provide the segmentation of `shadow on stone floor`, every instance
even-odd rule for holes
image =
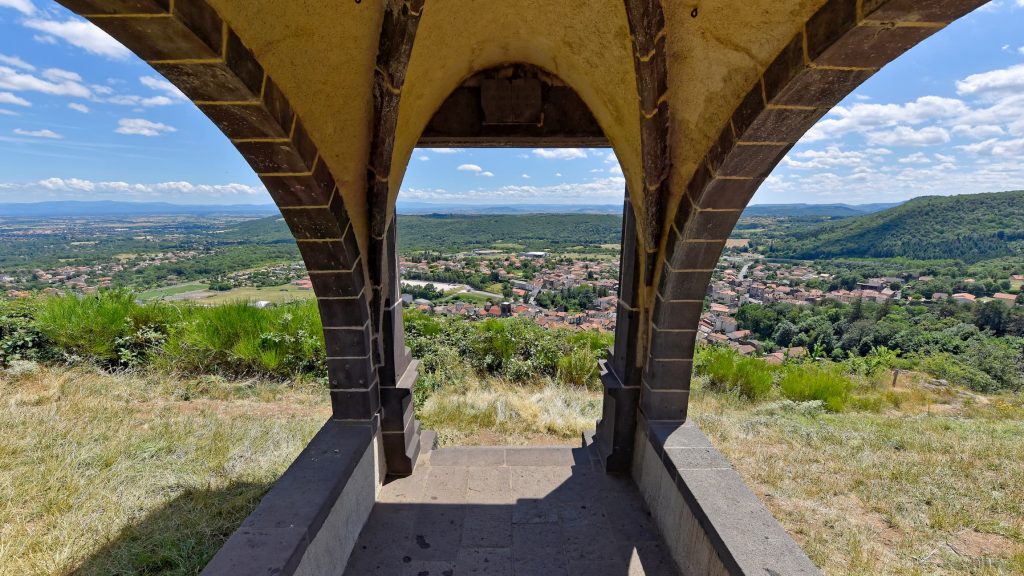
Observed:
[[[254,509],[270,487],[271,483],[234,483],[222,489],[202,490],[187,490],[164,505],[121,530],[115,537],[69,573],[75,576],[159,574],[164,575],[197,575],[228,538]]]
[[[632,479],[606,475],[599,467],[590,448],[456,448],[435,450],[423,459],[413,476],[386,483],[349,560],[346,575],[459,576],[482,574],[498,576],[584,576],[664,576],[677,574],[676,568]]]

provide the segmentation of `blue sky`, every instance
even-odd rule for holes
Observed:
[[[214,126],[170,84],[110,37],[49,0],[0,0],[0,202],[70,199],[112,199],[190,203],[268,203],[269,197],[251,170]],[[951,194],[1024,189],[1024,0],[997,0],[950,26],[886,67],[832,111],[794,148],[754,198],[755,203],[804,202],[891,202],[927,194]],[[616,204],[622,200],[623,182],[620,169],[608,150],[586,149],[534,150],[420,150],[413,155],[400,198],[406,201],[489,204],[527,203]]]

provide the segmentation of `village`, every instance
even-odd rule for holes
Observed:
[[[447,290],[444,302],[435,302],[403,292],[402,298],[406,306],[437,314],[474,318],[495,317],[525,317],[545,327],[570,327],[582,330],[614,331],[618,288],[618,259],[590,257],[585,259],[545,252],[506,253],[498,250],[478,250],[468,254],[458,254],[431,261],[402,257],[399,264],[405,290],[410,280],[424,286],[426,279],[447,275],[440,271],[471,271],[497,281],[493,286],[501,285],[502,294],[473,289],[468,285],[454,285],[454,290]],[[574,292],[593,293],[593,299],[584,294],[585,306],[541,306],[538,301],[545,301],[544,293]]]
[[[512,254],[491,250],[484,254],[456,255],[429,262],[402,259],[400,263],[403,278],[439,278],[438,270],[462,270],[467,267],[484,272],[512,289],[499,296],[496,292],[482,301],[459,298],[460,293],[487,294],[463,285],[437,284],[449,288],[442,299],[434,301],[403,292],[404,305],[426,312],[472,318],[503,317],[525,317],[545,327],[566,327],[582,330],[614,331],[618,288],[618,260],[579,261],[568,256],[541,252]],[[933,280],[931,276],[862,278],[850,289],[839,287],[830,290],[834,277],[807,264],[769,261],[757,253],[727,250],[713,273],[698,331],[697,340],[732,347],[745,356],[763,352],[761,343],[752,338],[750,332],[739,328],[736,314],[743,304],[770,304],[779,302],[800,306],[810,306],[827,299],[849,304],[859,301],[880,303],[915,300],[925,304],[949,300],[962,304],[996,300],[1009,307],[1020,306],[1020,295],[1002,292],[982,297],[966,292],[951,293],[933,292],[923,298],[909,295],[909,288],[926,285]],[[539,306],[538,297],[545,291],[574,290],[583,286],[607,290],[607,296],[594,298],[589,305],[577,310]],[[780,362],[787,356],[801,356],[807,352],[797,346],[766,355],[768,362]],[[1019,288],[1024,282],[1024,274],[1011,274],[1006,281]],[[525,261],[538,270],[525,279],[521,271]],[[972,278],[964,278],[961,283],[972,284]],[[425,280],[416,280],[419,286],[426,284]]]
[[[488,248],[450,254],[432,253],[403,253],[399,260],[404,306],[429,313],[478,319],[500,317],[523,317],[545,327],[614,332],[618,297],[618,252],[591,247],[577,251],[516,251]],[[844,283],[809,263],[772,260],[750,250],[743,241],[728,246],[712,275],[697,336],[698,340],[731,347],[746,355],[771,352],[738,325],[737,313],[743,304],[789,304],[807,307],[827,299],[849,304],[859,301],[880,303],[916,300],[926,304],[946,300],[964,304],[994,300],[1011,307],[1020,305],[1024,274],[1010,274],[1000,290],[926,291],[934,279],[930,276],[868,277]],[[34,293],[55,294],[69,291],[85,295],[123,284],[120,280],[154,266],[185,262],[209,255],[210,249],[191,247],[185,249],[123,254],[89,263],[0,272],[0,285],[8,297],[28,297]],[[251,286],[264,289],[288,288],[279,300],[313,297],[312,285],[301,261],[287,261],[214,275],[191,283],[173,276],[162,277],[159,285],[188,287],[190,291],[172,295],[153,290],[161,298],[202,301],[219,292],[226,298]],[[800,348],[772,352],[766,356],[769,362],[805,353]],[[954,278],[950,286],[972,287],[972,278]],[[134,236],[136,242],[155,241],[156,237]],[[81,242],[86,249],[94,242]]]
[[[90,265],[63,265],[48,269],[38,268],[26,273],[11,272],[0,274],[0,286],[8,287],[5,292],[9,298],[26,297],[32,294],[33,289],[37,289],[43,294],[49,295],[69,291],[91,295],[101,289],[114,287],[116,274],[136,272],[148,267],[190,260],[199,256],[201,252],[194,250],[182,250],[143,254],[129,254],[119,255],[112,261],[100,262]]]

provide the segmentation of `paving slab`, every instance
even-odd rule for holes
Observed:
[[[449,576],[487,575],[504,576],[669,576],[679,574],[633,482],[626,478],[605,475],[589,448],[556,447],[471,447],[438,449],[422,456],[414,475],[384,484],[370,518],[362,531],[345,572],[346,576],[384,575]]]

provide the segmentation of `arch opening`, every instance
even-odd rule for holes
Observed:
[[[537,147],[555,156],[559,149],[573,149],[578,154],[592,154],[612,147],[587,105],[574,91],[556,76],[526,63],[487,69],[470,76],[450,93],[427,124],[419,141],[422,147],[468,149]],[[634,346],[639,331],[636,299],[640,296],[636,286],[636,226],[621,170],[616,168],[614,177],[626,223],[620,227],[617,242],[629,255],[621,265],[616,263],[614,274],[618,281],[612,286],[610,295],[615,301],[605,315],[621,317],[613,324],[620,333],[616,338],[617,347]],[[401,235],[396,208],[397,204],[388,206],[389,221],[384,244],[379,253],[388,255],[386,270],[392,272],[385,285],[384,351],[405,358],[395,362],[395,366],[418,366],[413,364],[405,345],[402,312],[401,270],[399,239]],[[635,396],[619,400],[618,405],[605,401],[605,419],[626,422],[636,407]],[[523,316],[509,298],[500,298],[491,303],[499,316]],[[612,354],[619,373],[626,371],[628,352],[620,351]],[[412,412],[403,409],[403,421],[393,422],[392,427],[405,429],[411,425]],[[531,296],[517,306],[539,310]],[[591,371],[595,377],[600,369],[595,357]],[[392,166],[392,174],[404,173],[405,167]],[[619,292],[623,277],[628,288],[624,295]],[[384,397],[384,419],[388,419],[388,400]],[[500,279],[509,286],[517,279],[510,277]],[[614,154],[608,154],[609,162],[618,167]],[[518,259],[520,255],[513,251],[511,258]],[[632,304],[622,303],[623,296]]]

